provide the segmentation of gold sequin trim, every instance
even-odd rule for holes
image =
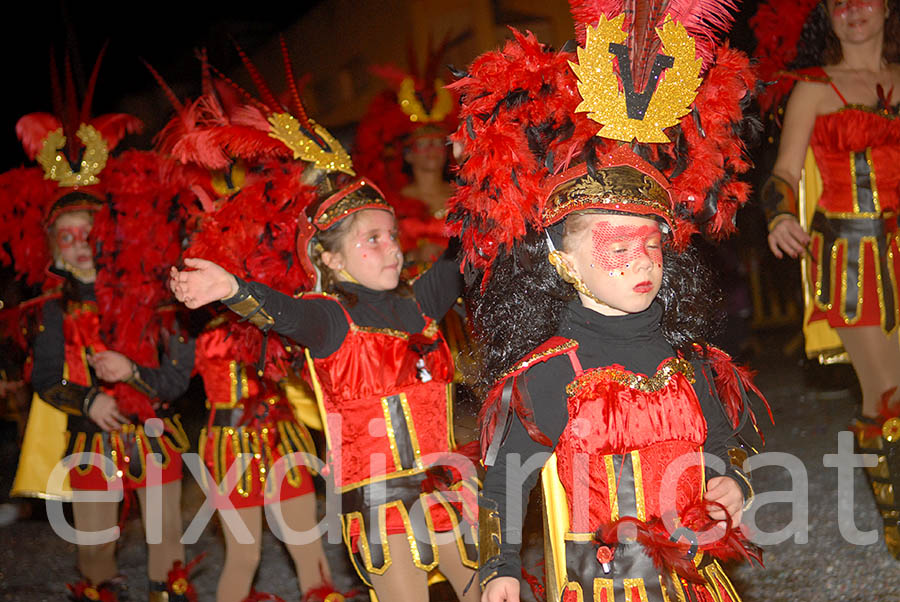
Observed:
[[[677,374],[683,374],[692,385],[695,381],[693,366],[686,360],[679,358],[670,358],[663,363],[654,375],[650,377],[614,368],[596,369],[584,372],[566,387],[566,391],[569,396],[575,395],[582,389],[600,382],[617,382],[636,390],[649,393],[656,392],[668,385],[671,378]]]
[[[539,353],[534,354],[516,364],[505,373],[499,380],[503,380],[509,376],[539,361],[543,358],[576,348],[577,348],[577,342],[573,340],[567,340],[565,343],[549,348]]]
[[[545,224],[554,223],[569,213],[580,210],[591,209],[625,210],[627,205],[642,205],[671,222],[672,218],[671,202],[668,193],[655,179],[633,167],[625,165],[609,167],[598,170],[596,179],[587,174],[576,179],[565,182],[556,187],[549,197],[543,220]]]

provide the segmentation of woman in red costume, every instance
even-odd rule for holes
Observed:
[[[861,412],[854,425],[860,450],[879,455],[879,466],[868,473],[884,520],[885,541],[891,553],[900,559],[900,505],[878,493],[889,483],[900,487],[900,476],[890,460],[893,436],[881,437],[899,419],[900,343],[898,339],[900,258],[897,229],[897,214],[900,203],[900,121],[893,95],[900,85],[900,6],[886,0],[829,0],[812,8],[804,2],[787,13],[795,19],[807,15],[803,35],[795,46],[797,55],[787,66],[796,70],[783,78],[788,82],[796,81],[786,106],[778,154],[772,173],[761,193],[769,222],[769,246],[776,257],[810,255],[813,310],[808,322],[824,320],[837,332],[857,374],[862,391]],[[798,186],[808,147],[812,148],[822,180],[822,189],[807,233],[798,222]],[[766,35],[777,18],[779,28],[785,25],[773,6],[763,5],[755,21],[764,45],[774,39]]]
[[[502,50],[481,55],[455,85],[463,99],[460,119],[472,124],[453,135],[462,148],[461,186],[451,207],[451,225],[464,242],[465,258],[483,293],[473,301],[474,330],[482,346],[482,382],[493,383],[482,411],[482,448],[487,469],[480,505],[482,602],[517,602],[520,598],[522,522],[530,491],[542,476],[547,601],[735,601],[739,599],[718,561],[759,556],[739,530],[742,510],[753,494],[747,476],[728,456],[742,459],[735,435],[747,411],[744,391],[753,390],[747,374],[704,340],[716,317],[707,272],[687,244],[701,223],[712,234],[726,232],[748,189],[734,183],[734,172],[749,168],[738,136],[743,120],[741,106],[755,84],[746,55],[715,44],[720,32],[708,24],[728,25],[728,3],[674,3],[655,13],[649,3],[573,2],[580,43],[577,53],[551,51],[529,35],[517,34]]]
[[[447,136],[457,127],[457,100],[437,74],[444,50],[443,45],[429,53],[422,74],[412,63],[408,73],[393,65],[381,65],[372,70],[389,84],[389,89],[376,96],[358,127],[355,142],[354,163],[361,173],[367,174],[384,193],[396,212],[399,228],[399,243],[407,261],[415,265],[417,272],[437,259],[449,243],[444,221],[452,187],[448,179],[449,146]]]
[[[74,528],[88,535],[117,526],[120,506],[116,501],[85,501],[79,492],[124,491],[126,504],[136,493],[145,523],[150,515],[162,520],[144,525],[159,538],[148,546],[149,600],[154,601],[194,601],[193,590],[184,578],[184,549],[181,543],[181,455],[189,443],[171,403],[187,389],[193,361],[193,344],[180,337],[172,313],[158,309],[170,298],[155,266],[178,256],[178,219],[169,210],[174,191],[162,182],[163,162],[153,153],[127,151],[114,158],[108,154],[126,133],[138,130],[141,122],[128,115],[105,115],[89,120],[88,108],[99,65],[97,61],[82,111],[76,110],[73,90],[66,100],[73,111],[29,114],[20,120],[16,129],[29,155],[44,168],[23,168],[5,173],[0,190],[12,214],[0,234],[10,245],[16,270],[32,282],[40,281],[38,266],[50,264],[49,292],[36,303],[39,327],[33,340],[31,382],[36,395],[22,450],[56,450],[55,464],[65,455],[69,492],[48,489],[49,482],[36,474],[41,458],[24,451],[14,489],[20,495],[70,495],[73,499]],[[75,600],[114,600],[126,585],[118,573],[115,557],[116,541],[78,545],[78,567],[85,581],[70,587]],[[62,416],[63,431],[43,430],[36,418],[50,414]],[[45,226],[48,245],[42,244],[38,229]],[[57,448],[54,436],[65,437]],[[58,119],[63,113],[77,120]]]
[[[313,383],[321,395],[320,402],[329,448],[328,466],[341,500],[342,533],[356,569],[380,600],[418,601],[427,599],[427,571],[439,568],[463,600],[477,600],[475,589],[463,593],[477,563],[470,524],[462,518],[459,508],[426,470],[453,449],[450,385],[454,366],[436,323],[451,306],[460,292],[459,266],[448,253],[410,287],[398,288],[402,260],[392,208],[368,179],[355,178],[300,216],[301,226],[308,226],[307,234],[298,239],[299,260],[320,272],[322,292],[292,298],[256,282],[245,282],[213,263],[199,259],[185,259],[186,270],[172,270],[171,287],[189,308],[220,300],[265,331],[272,330],[306,347]],[[348,156],[329,133],[304,116],[283,118],[284,132],[301,131],[306,139],[282,137],[299,151],[313,149],[307,160],[321,169],[353,173]],[[326,191],[332,176],[325,176],[318,186]],[[457,481],[449,486],[453,494],[463,486]],[[273,136],[283,136],[274,126]]]
[[[266,336],[255,326],[226,311],[212,315],[197,338],[195,366],[203,380],[209,417],[197,446],[213,481],[200,483],[217,502],[227,551],[217,587],[216,602],[238,602],[265,598],[251,587],[260,562],[264,513],[292,558],[302,599],[312,601],[331,578],[320,535],[313,532],[317,522],[315,489],[307,458],[316,456],[315,446],[307,427],[297,418],[287,391],[303,397],[291,364],[300,351],[276,337]],[[302,184],[305,163],[293,159],[292,150],[268,135],[267,116],[286,110],[239,100],[224,81],[211,77],[204,61],[203,96],[189,103],[182,104],[154,71],[178,113],[159,136],[160,151],[174,156],[181,166],[177,176],[193,193],[192,204],[203,208],[191,222],[191,240],[183,255],[211,260],[244,277],[255,275],[277,291],[293,295],[311,287],[308,275],[293,258],[298,229],[296,215],[315,198],[315,187]],[[245,542],[233,525],[242,524],[251,535]],[[267,87],[261,91],[263,98],[273,98]],[[306,540],[298,539],[292,532],[306,533]],[[312,402],[312,417],[319,419]]]

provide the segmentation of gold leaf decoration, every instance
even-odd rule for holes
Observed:
[[[425,108],[415,93],[415,84],[412,77],[406,77],[401,83],[398,93],[398,102],[403,112],[409,116],[410,121],[418,123],[429,123],[443,121],[453,108],[453,99],[450,93],[444,86],[444,82],[438,77],[434,82],[434,89],[436,96],[435,102],[430,114]]]
[[[99,183],[97,176],[105,167],[108,156],[108,147],[100,132],[92,126],[82,123],[76,133],[77,138],[84,144],[85,149],[77,171],[73,170],[71,165],[63,150],[67,140],[61,128],[49,133],[44,140],[42,147],[36,158],[37,162],[43,167],[45,179],[55,180],[62,187],[90,186]]]
[[[268,118],[271,128],[269,135],[285,144],[293,153],[293,157],[312,164],[317,168],[330,173],[338,171],[351,175],[355,175],[350,156],[337,140],[324,128],[310,119],[315,134],[319,136],[328,148],[323,148],[315,140],[304,134],[297,119],[288,113],[278,113],[272,115]]]
[[[628,34],[622,30],[625,15],[621,14],[609,21],[602,15],[596,28],[588,26],[585,47],[577,49],[578,63],[569,62],[578,79],[578,88],[583,100],[576,108],[576,112],[587,112],[589,118],[603,126],[597,136],[629,142],[665,143],[670,141],[663,130],[677,124],[681,118],[689,112],[701,81],[700,75],[702,60],[696,57],[694,41],[683,26],[667,17],[662,26],[655,30],[662,43],[662,53],[674,59],[673,65],[663,71],[642,119],[633,119],[628,116],[626,97],[614,68],[614,55],[610,49],[610,44],[623,44]],[[620,69],[630,69],[630,65],[620,65]]]

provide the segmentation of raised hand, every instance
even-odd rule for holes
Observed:
[[[197,258],[185,258],[184,263],[187,269],[179,271],[173,266],[170,271],[169,285],[177,299],[189,308],[193,309],[215,301],[226,299],[238,293],[238,284],[234,276],[213,262]]]

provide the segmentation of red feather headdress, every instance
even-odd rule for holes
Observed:
[[[193,192],[202,207],[191,222],[191,240],[183,255],[211,260],[241,278],[257,280],[288,295],[314,289],[317,275],[305,249],[315,229],[326,229],[351,212],[373,206],[390,209],[378,189],[360,177],[319,203],[321,191],[310,182],[310,168],[353,175],[349,156],[330,133],[307,116],[283,39],[281,48],[288,91],[288,102],[283,105],[242,49],[237,49],[259,93],[255,97],[207,63],[202,53],[204,94],[189,104],[179,101],[156,72],[152,72],[169,96],[177,113],[157,139],[158,147],[180,162],[179,181]],[[276,381],[283,377],[290,354],[276,337],[266,339],[256,327],[231,319],[227,323],[227,340],[216,339],[205,355],[224,355],[251,364],[258,362],[265,341],[266,377]]]
[[[97,272],[94,284],[103,341],[108,348],[120,352],[141,365],[157,367],[159,348],[165,333],[174,331],[174,311],[161,311],[172,299],[166,286],[167,268],[179,258],[182,223],[176,189],[165,176],[172,168],[154,152],[128,151],[114,157],[108,154],[126,134],[140,129],[140,122],[130,115],[116,114],[90,118],[90,106],[101,62],[98,56],[79,109],[71,67],[66,58],[66,94],[64,99],[54,70],[53,85],[55,114],[33,113],[20,119],[16,129],[28,155],[42,163],[44,168],[18,168],[0,175],[0,202],[11,209],[11,217],[0,225],[0,241],[8,242],[13,255],[0,254],[0,262],[12,263],[17,273],[31,283],[44,281],[51,259],[46,230],[63,212],[86,210],[93,212],[91,235]],[[128,385],[116,384],[113,393],[122,412],[148,418],[154,415],[147,398]],[[46,168],[48,160],[61,165],[54,170]],[[80,158],[74,169],[70,158]]]
[[[16,126],[16,132],[28,157],[38,162],[42,167],[17,168],[0,175],[0,204],[7,210],[7,219],[0,223],[0,263],[12,265],[17,274],[31,284],[45,283],[51,258],[46,238],[46,227],[56,219],[61,212],[79,210],[97,211],[106,192],[100,175],[112,160],[108,155],[126,134],[140,131],[142,124],[137,118],[126,114],[108,114],[91,118],[90,109],[104,52],[102,49],[93,68],[80,104],[68,53],[65,58],[64,87],[61,83],[55,60],[51,54],[51,78],[53,113],[31,113],[20,118]],[[75,191],[83,193],[78,203],[64,202],[57,205],[57,201]],[[5,251],[3,243],[9,244],[11,255]]]
[[[647,163],[660,174],[671,201],[675,244],[682,247],[700,227],[715,237],[732,231],[736,209],[749,198],[749,186],[735,178],[751,167],[738,133],[745,116],[742,109],[757,81],[746,56],[724,44],[714,43],[730,21],[731,1],[696,0],[689,2],[573,2],[573,11],[584,44],[576,53],[551,51],[529,34],[515,32],[502,50],[485,53],[474,61],[468,73],[450,86],[462,95],[461,126],[451,138],[463,147],[463,161],[458,172],[462,183],[451,201],[450,229],[461,237],[467,263],[489,275],[490,265],[500,254],[508,252],[530,230],[544,229],[545,204],[562,173],[578,163],[585,152],[594,153],[596,167],[602,170],[608,157],[620,166],[623,155],[632,154],[634,164]]]
[[[439,69],[447,43],[446,39],[436,48],[429,50],[423,72],[419,72],[415,55],[410,46],[408,72],[395,65],[377,65],[370,70],[388,84],[388,89],[377,95],[369,106],[357,129],[353,157],[356,167],[390,195],[396,194],[409,183],[409,177],[404,171],[403,151],[415,136],[425,133],[445,136],[456,129],[458,122],[458,100],[455,93],[444,86],[444,81],[439,75]]]

